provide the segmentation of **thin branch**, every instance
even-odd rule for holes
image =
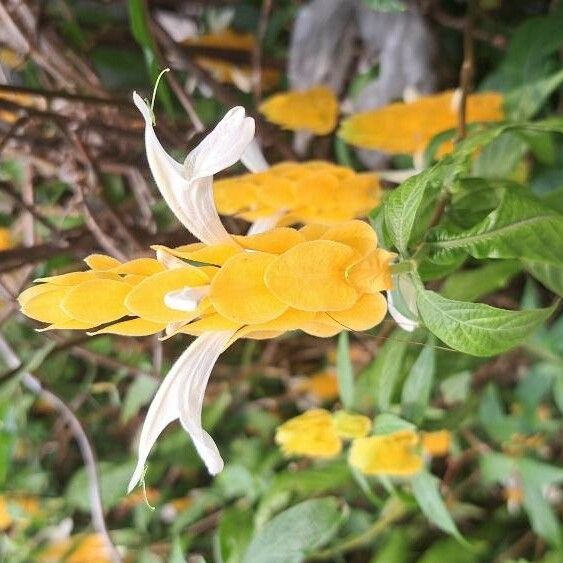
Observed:
[[[97,533],[101,535],[114,563],[121,563],[122,559],[111,538],[106,524],[101,497],[101,491],[97,472],[95,455],[91,444],[80,422],[74,413],[59,396],[44,387],[38,379],[28,371],[24,371],[21,375],[21,382],[26,389],[39,397],[56,409],[69,426],[78,445],[84,462],[89,484],[90,502],[90,509],[93,527]],[[9,367],[15,369],[22,364],[19,359],[5,339],[0,335],[0,353]]]

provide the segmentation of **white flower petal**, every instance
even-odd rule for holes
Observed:
[[[255,123],[253,118],[245,116],[245,111],[243,107],[237,106],[229,111],[217,125],[187,157],[184,163],[185,174],[192,178],[200,178],[213,175],[220,171],[233,165],[239,160],[254,136],[255,130]]]
[[[165,293],[164,302],[168,308],[180,311],[191,312],[197,308],[201,299],[209,294],[210,286],[203,286],[199,287],[188,287],[178,290]]]
[[[211,475],[215,475],[223,469],[224,464],[217,447],[212,438],[202,427],[201,417],[205,391],[212,369],[218,358],[233,336],[236,331],[220,331],[202,335],[194,342],[193,346],[199,341],[204,340],[192,359],[191,370],[187,373],[183,382],[181,393],[178,398],[178,406],[180,414],[180,422],[192,439],[195,447]]]
[[[286,214],[286,210],[282,210],[272,215],[255,221],[254,221],[246,234],[249,235],[259,234],[270,230],[274,228],[278,223],[282,217]]]
[[[259,145],[255,138],[253,139],[246,148],[240,159],[243,165],[251,172],[256,173],[268,170],[269,166]]]
[[[394,303],[394,300],[397,295],[393,289],[392,291],[387,291],[388,310],[391,316],[404,331],[412,332],[418,327],[418,323],[414,320],[409,318],[398,310]]]
[[[144,467],[149,454],[157,439],[169,423],[181,417],[183,425],[192,438],[197,449],[209,470],[214,474],[222,469],[223,463],[215,444],[201,426],[201,413],[204,392],[212,369],[217,359],[234,333],[233,331],[223,331],[201,335],[189,346],[175,363],[163,381],[150,405],[141,433],[138,449],[138,462],[128,487],[128,493],[132,490],[143,476]]]
[[[158,188],[169,207],[183,225],[195,236],[205,244],[234,244],[233,240],[222,225],[214,203],[212,187],[212,177],[201,174],[196,178],[188,175],[186,168],[172,158],[164,149],[158,140],[153,127],[151,110],[135,91],[133,98],[135,103],[145,120],[145,140],[147,156],[150,168]],[[210,159],[221,160],[225,146],[209,144],[208,139],[213,136],[213,131],[191,154],[198,152],[201,156],[201,160]]]
[[[159,248],[156,252],[156,257],[159,262],[167,269],[174,269],[181,268],[186,266],[186,262]]]

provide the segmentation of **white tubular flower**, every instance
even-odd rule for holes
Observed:
[[[183,165],[176,161],[164,150],[154,131],[151,109],[135,91],[133,98],[145,121],[145,140],[147,156],[150,168],[158,188],[166,202],[182,224],[195,236],[205,244],[216,244],[221,243],[234,244],[233,240],[222,225],[214,203],[212,184],[214,174],[236,163],[254,137],[255,126],[253,118],[245,117],[245,108],[237,107],[230,110],[214,129],[186,158]]]
[[[253,139],[246,148],[241,157],[241,162],[250,172],[255,173],[266,171],[269,167],[269,165],[265,158],[263,153],[257,141]]]
[[[153,446],[160,435],[172,421],[179,419],[183,427],[190,436],[198,453],[204,462],[210,474],[215,475],[223,469],[223,461],[216,445],[210,436],[202,427],[201,416],[205,391],[212,370],[219,356],[227,346],[234,333],[233,331],[219,331],[202,334],[185,351],[175,363],[161,384],[149,408],[141,433],[138,448],[138,462],[128,487],[129,493],[142,478],[146,461]]]

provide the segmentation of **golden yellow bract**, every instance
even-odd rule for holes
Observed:
[[[451,447],[451,433],[446,430],[438,430],[440,431],[427,432],[423,432],[421,436],[421,443],[424,453],[434,457],[446,456],[449,452]]]
[[[365,216],[380,203],[380,187],[378,177],[372,173],[357,173],[349,168],[322,161],[312,161],[303,163],[288,162],[275,165],[263,172],[247,174],[214,182],[214,196],[219,213],[226,215],[236,215],[250,222],[280,214],[278,225],[289,225],[295,223],[321,223],[330,225]]]
[[[260,105],[259,109],[269,121],[278,125],[283,128],[296,131],[303,130],[311,132],[317,135],[327,135],[335,128],[339,111],[338,102],[332,90],[324,86],[318,86],[305,91],[293,91],[277,94],[267,99]]]
[[[113,561],[111,553],[103,538],[100,534],[87,534],[74,536],[64,539],[55,541],[48,546],[44,551],[39,554],[38,559],[39,563],[59,563],[63,561],[66,563],[110,563]]]
[[[404,430],[386,435],[371,436],[354,440],[349,453],[349,464],[367,475],[411,476],[419,472],[423,466],[422,457],[417,453],[416,448],[419,443],[419,435],[413,430]]]
[[[371,420],[365,416],[351,414],[344,411],[339,411],[333,415],[324,409],[313,409],[289,420],[277,428],[275,440],[285,455],[299,455],[317,458],[326,458],[338,455],[342,451],[343,440],[363,437],[368,433],[371,426]]]
[[[367,223],[355,220],[332,227],[310,225],[299,230],[282,227],[260,234],[233,238],[233,245],[206,246],[198,243],[173,249],[157,246],[158,254],[180,259],[169,270],[158,260],[145,258],[123,263],[98,255],[89,256],[86,261],[93,269],[40,279],[40,284],[27,289],[18,297],[22,312],[32,318],[48,324],[47,329],[97,329],[101,333],[137,336],[155,334],[166,329],[169,335],[180,332],[197,336],[210,331],[234,330],[237,337],[266,338],[291,330],[300,329],[314,335],[329,336],[346,329],[365,330],[381,322],[388,310],[382,292],[392,287],[389,262],[394,255],[377,248],[377,235]]]
[[[453,90],[441,93],[422,97],[411,103],[397,102],[374,110],[353,115],[342,122],[338,134],[345,141],[357,147],[395,153],[415,154],[425,149],[432,138],[439,133],[457,127],[457,94]],[[467,99],[467,108],[466,123],[499,121],[504,118],[502,97],[499,93],[489,92],[469,95]],[[441,148],[441,154],[452,149],[452,145],[450,141]]]

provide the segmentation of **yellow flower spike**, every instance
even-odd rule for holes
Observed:
[[[110,256],[98,254],[92,254],[85,258],[84,261],[92,270],[98,270],[102,271],[109,270],[121,264],[118,260]]]
[[[275,254],[281,254],[305,240],[302,234],[294,229],[280,227],[266,232],[252,235],[240,236],[234,236],[235,239],[243,248]]]
[[[277,94],[267,99],[260,105],[259,109],[270,122],[277,124],[283,128],[296,131],[301,130],[306,130],[318,135],[327,135],[335,128],[338,116],[338,102],[333,92],[328,87],[320,86],[304,91],[295,91]]]
[[[440,457],[448,455],[451,447],[451,433],[446,430],[439,430],[441,431],[427,432],[422,432],[421,437],[421,443],[424,453],[434,457]]]
[[[44,283],[46,284],[35,285],[28,288],[21,293],[17,298],[18,302],[22,308],[22,311],[26,314],[23,310],[27,303],[33,299],[43,294],[48,293],[58,288],[52,284],[48,284]]]
[[[193,318],[194,314],[172,309],[165,304],[165,295],[171,292],[181,290],[187,287],[198,287],[206,285],[209,280],[207,275],[198,268],[186,264],[187,267],[163,271],[148,277],[132,289],[125,299],[124,304],[129,314],[136,315],[147,320],[157,323],[170,323]]]
[[[335,370],[331,369],[326,371],[319,372],[314,374],[310,377],[305,379],[299,384],[298,389],[301,391],[307,392],[320,401],[327,401],[336,399],[339,394],[339,390],[337,376]]]
[[[76,286],[72,287],[61,302],[61,308],[70,318],[86,323],[92,323],[93,326],[113,321],[130,314],[124,304],[125,299],[131,290],[131,286],[125,282],[105,279],[97,279],[84,282]]]
[[[423,465],[422,457],[416,453],[416,447],[419,441],[418,435],[414,431],[406,430],[382,436],[371,436],[354,440],[349,453],[349,464],[364,474],[369,475],[413,476],[422,469]]]
[[[231,321],[247,324],[258,324],[270,321],[284,313],[288,306],[271,292],[264,282],[264,274],[269,265],[276,259],[274,255],[258,252],[241,253],[234,256],[226,262],[214,279],[211,285],[210,299],[217,312]]]
[[[355,439],[365,437],[370,431],[372,427],[372,422],[367,416],[351,414],[345,411],[341,410],[333,414],[333,419],[338,436],[345,439]]]
[[[297,223],[320,223],[332,225],[364,216],[380,202],[380,185],[376,174],[358,174],[354,170],[325,161],[313,161],[301,163],[287,162],[272,166],[265,172],[252,173],[217,181],[214,185],[214,199],[219,212],[225,215],[236,215],[248,221],[253,221],[270,218],[278,214],[277,225],[282,226]]]
[[[38,287],[45,288],[45,290],[37,293],[33,296],[29,297],[30,294],[22,294],[21,309],[24,314],[29,317],[42,322],[54,325],[56,325],[73,319],[62,310],[60,306],[62,301],[72,289],[72,287],[62,286],[61,287],[47,285]],[[29,289],[36,289],[35,287]]]
[[[358,147],[394,153],[414,154],[425,149],[432,138],[439,133],[457,127],[457,93],[451,90],[441,93],[422,97],[411,103],[398,102],[374,110],[353,115],[342,122],[338,135],[347,142]],[[499,121],[504,118],[502,96],[496,92],[470,94],[467,99],[467,114],[466,119],[467,123]]]
[[[328,315],[343,328],[355,331],[364,331],[382,322],[387,312],[387,302],[384,296],[380,293],[373,294],[363,294],[351,308],[344,311],[333,311]]]
[[[332,415],[328,411],[320,409],[313,409],[289,420],[276,429],[275,441],[281,448],[285,455],[299,455],[318,458],[327,458],[337,456],[342,451],[342,439],[337,435]]]
[[[327,240],[318,240],[299,244],[275,259],[268,267],[265,274],[266,285],[275,296],[289,306],[307,311],[325,311],[344,310],[350,308],[359,296],[356,290],[345,280],[345,272],[351,263],[357,260],[357,253],[351,248],[343,244]]]

